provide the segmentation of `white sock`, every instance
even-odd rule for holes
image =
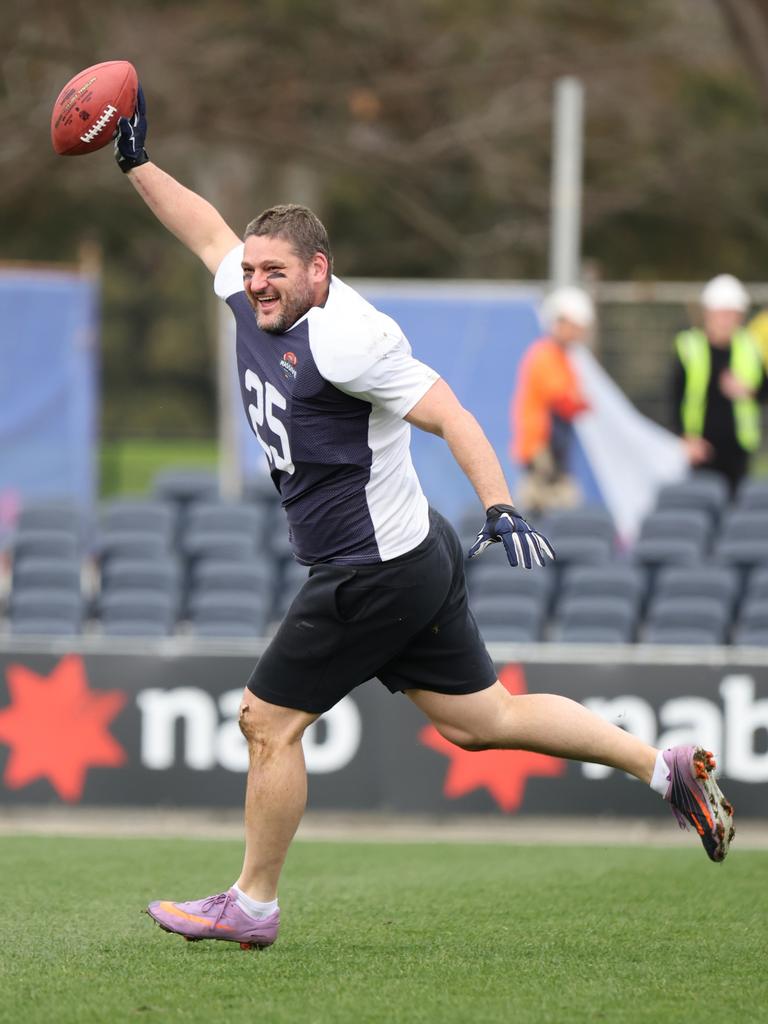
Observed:
[[[670,770],[663,757],[663,751],[660,750],[657,755],[656,761],[652,778],[650,783],[650,787],[664,798],[669,787],[670,775]]]
[[[275,912],[278,908],[278,899],[266,902],[261,902],[254,900],[246,894],[235,884],[232,887],[235,892],[237,905],[246,913],[250,916],[257,919],[263,918],[268,916]]]

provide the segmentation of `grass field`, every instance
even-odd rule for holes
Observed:
[[[226,886],[237,874],[241,846],[231,842],[11,837],[0,840],[0,891],[5,918],[0,961],[0,1021],[18,1022],[200,1021],[206,1024],[360,1022],[612,1022],[768,1021],[767,853],[735,851],[723,867],[710,864],[699,847],[688,850],[480,845],[297,843],[291,851],[281,892],[284,926],[278,943],[268,951],[246,952],[226,942],[189,943],[161,931],[139,912],[150,898],[194,899]]]

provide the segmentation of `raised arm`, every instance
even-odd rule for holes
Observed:
[[[115,144],[115,156],[118,164],[138,193],[162,224],[201,260],[211,273],[215,273],[223,257],[241,241],[214,207],[206,200],[181,184],[149,160],[145,147],[147,129],[146,108],[143,92],[139,86],[136,112],[133,118],[120,118]]]
[[[514,506],[498,457],[475,417],[463,407],[447,383],[439,378],[405,417],[406,421],[423,430],[438,435],[446,441],[453,456],[471,483],[486,510],[486,522],[469,551],[470,558],[480,554],[491,544],[502,541],[511,566],[531,568],[533,563],[543,566],[545,559],[555,557],[549,542],[543,536],[532,529]]]

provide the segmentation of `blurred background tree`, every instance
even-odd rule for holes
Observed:
[[[764,0],[651,0],[636,6],[604,0],[393,0],[384,6],[341,0],[285,0],[194,2],[135,0],[132,4],[7,0],[0,57],[1,260],[75,261],[84,242],[97,243],[104,255],[104,432],[109,436],[214,433],[211,281],[196,261],[153,220],[114,166],[109,149],[85,160],[56,158],[48,140],[49,109],[62,84],[78,69],[101,60],[126,57],[136,63],[148,98],[151,158],[215,203],[237,230],[265,205],[291,199],[313,205],[329,226],[340,276],[543,278],[547,265],[552,82],[566,72],[583,78],[587,99],[584,255],[605,279],[701,279],[725,269],[749,279],[760,278],[768,256],[768,192],[763,171],[768,150],[762,111],[766,61],[743,49],[752,34],[737,17],[750,7],[766,21]]]

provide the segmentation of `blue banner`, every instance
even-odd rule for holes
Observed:
[[[0,469],[0,529],[12,523],[20,507],[31,500],[65,500],[87,507],[93,502],[95,487],[95,443],[97,435],[97,394],[96,373],[97,355],[98,279],[73,273],[50,270],[7,270],[0,272]]]

